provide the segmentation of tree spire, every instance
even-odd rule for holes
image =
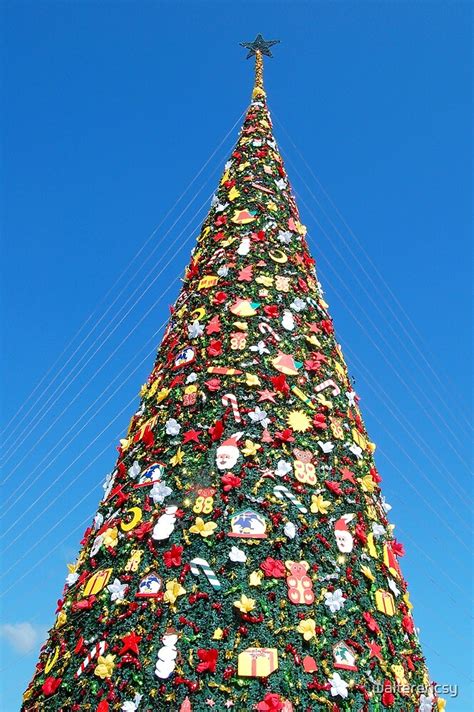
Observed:
[[[253,97],[256,97],[265,93],[263,83],[263,54],[269,57],[273,56],[270,49],[273,45],[278,44],[281,40],[265,40],[261,34],[258,34],[253,42],[241,43],[239,44],[250,51],[247,53],[247,59],[255,55],[255,80],[253,92]]]

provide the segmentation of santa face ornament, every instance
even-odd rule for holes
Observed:
[[[353,548],[353,537],[348,527],[348,523],[352,518],[353,515],[344,515],[334,523],[334,530],[337,548],[342,553],[350,553]]]
[[[221,444],[216,451],[216,465],[219,470],[228,470],[233,468],[237,463],[240,453],[238,446],[238,441],[241,435],[240,433],[232,436]]]

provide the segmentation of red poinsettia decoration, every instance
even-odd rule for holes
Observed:
[[[208,355],[213,357],[218,356],[222,354],[222,342],[219,340],[212,340],[207,348]]]
[[[180,566],[182,562],[181,559],[183,548],[182,546],[173,545],[170,550],[164,552],[163,557],[164,562],[167,567],[176,566]]]
[[[313,420],[313,424],[316,429],[323,430],[327,428],[327,422],[324,414],[320,413],[319,413],[314,416]]]
[[[277,578],[284,578],[286,574],[285,566],[282,561],[269,557],[268,557],[263,561],[261,562],[260,567],[263,571],[266,577]]]
[[[216,305],[220,305],[226,302],[227,298],[228,298],[228,294],[222,291],[219,291],[214,295],[213,302]]]
[[[289,395],[289,386],[287,382],[285,374],[281,374],[270,378],[271,383],[272,383],[275,390],[284,394],[285,395]]]
[[[200,661],[195,669],[200,673],[205,672],[215,673],[217,662],[218,657],[218,653],[217,649],[198,649],[197,654]]]
[[[392,707],[395,701],[395,697],[391,690],[391,683],[389,679],[384,680],[384,690],[382,694],[381,700],[384,707]]]
[[[209,428],[209,432],[212,441],[217,441],[222,436],[224,429],[224,427],[222,421],[218,420],[217,420],[214,425]]]
[[[268,317],[273,318],[277,318],[279,315],[279,311],[277,306],[275,305],[268,305],[264,306],[264,312]]]
[[[267,693],[262,701],[257,704],[256,709],[260,712],[280,712],[283,708],[283,702],[278,694],[274,693]]]
[[[227,492],[231,490],[240,486],[242,482],[241,478],[237,476],[230,473],[226,473],[221,479],[221,482],[223,486],[223,491]]]
[[[217,378],[212,378],[205,382],[205,384],[209,391],[214,392],[219,390],[221,386],[221,381]]]
[[[293,442],[295,441],[292,430],[289,428],[282,430],[275,433],[274,437],[276,442],[287,443]]]

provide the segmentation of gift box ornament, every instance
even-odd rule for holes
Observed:
[[[219,279],[219,277],[214,275],[206,275],[199,281],[198,288],[199,290],[206,289],[207,289],[214,286],[218,283]]]
[[[278,651],[274,648],[249,648],[238,655],[238,675],[245,677],[267,677],[278,668]]]
[[[87,597],[99,593],[107,584],[110,579],[112,572],[112,568],[97,570],[85,583],[82,592],[82,597]]]
[[[375,600],[377,609],[381,612],[389,616],[393,616],[395,613],[395,604],[393,595],[387,591],[382,589],[378,589],[375,593]]]

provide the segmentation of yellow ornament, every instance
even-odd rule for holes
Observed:
[[[264,275],[259,275],[255,280],[256,283],[261,284],[266,287],[271,287],[273,284],[273,277],[268,276]]]
[[[198,284],[198,290],[207,289],[214,286],[218,283],[219,279],[219,277],[214,275],[207,275],[202,278],[201,279]]]
[[[288,260],[287,256],[283,251],[278,249],[279,250],[270,251],[268,254],[271,259],[275,262],[283,264],[287,262]]]
[[[375,600],[377,609],[381,612],[389,616],[393,616],[395,613],[395,603],[393,595],[387,591],[382,589],[378,589],[375,593]]]
[[[189,532],[195,534],[200,534],[204,538],[212,535],[217,526],[216,522],[206,522],[200,517],[196,517],[195,524],[190,527]]]
[[[99,656],[97,665],[94,671],[94,674],[102,679],[110,678],[113,672],[115,665],[114,661],[116,656],[109,654],[105,656]]]
[[[212,639],[215,640],[221,640],[223,637],[223,629],[219,628],[216,628],[213,634]]]
[[[172,580],[167,582],[166,586],[166,590],[164,594],[164,601],[173,605],[178,597],[184,595],[186,591],[176,578]]]
[[[59,657],[60,649],[58,645],[54,650],[48,657],[47,661],[46,661],[44,670],[45,674],[48,674],[52,668],[53,668],[57,661]]]
[[[250,440],[246,440],[245,445],[242,449],[242,454],[246,457],[254,457],[258,451],[262,447],[261,445]]]
[[[374,558],[378,558],[378,555],[374,540],[374,536],[372,532],[370,532],[367,536],[367,540],[366,547],[368,551],[369,554]]]
[[[87,597],[99,593],[107,584],[112,574],[113,568],[108,568],[106,569],[102,569],[95,572],[88,578],[83,587],[82,593],[82,597]]]
[[[235,200],[236,198],[240,196],[240,192],[235,187],[232,187],[228,194],[228,199],[231,201]]]
[[[361,568],[362,573],[371,581],[375,581],[375,577],[373,573],[369,567],[365,565],[361,566]]]
[[[357,478],[363,492],[373,493],[376,488],[376,484],[370,474],[366,474],[363,478]]]
[[[315,624],[315,620],[311,618],[301,620],[297,628],[298,632],[303,635],[304,640],[308,641],[312,639],[312,638],[316,636]]]
[[[131,530],[136,527],[142,518],[142,510],[138,507],[133,507],[126,510],[125,515],[129,512],[130,516],[129,521],[121,521],[120,526],[123,531],[127,532]]]
[[[255,587],[256,587],[260,586],[264,575],[262,570],[258,570],[251,572],[251,573],[249,577],[249,585]]]
[[[102,535],[103,541],[104,546],[108,548],[113,548],[117,545],[118,541],[118,531],[117,527],[107,529]]]
[[[238,655],[238,675],[245,677],[267,677],[278,668],[278,651],[274,648],[264,648],[257,647],[253,648],[249,648]]]
[[[248,373],[245,374],[246,381],[246,385],[251,387],[260,385],[260,379],[256,375]]]
[[[249,598],[242,593],[240,600],[234,601],[233,605],[237,608],[243,613],[248,613],[254,609],[256,603],[254,599]]]
[[[58,628],[62,626],[66,623],[67,619],[67,615],[65,611],[61,610],[58,614],[56,619],[55,626],[56,627]]]
[[[183,460],[184,456],[184,451],[181,450],[181,447],[178,447],[178,449],[176,453],[170,460],[170,464],[174,467],[181,464]]]
[[[312,502],[310,507],[311,513],[319,513],[324,515],[327,514],[329,508],[331,503],[325,500],[322,495],[312,495]]]
[[[305,432],[311,428],[311,421],[306,414],[306,413],[300,410],[295,410],[290,412],[287,419],[288,424],[293,431],[300,432]]]

